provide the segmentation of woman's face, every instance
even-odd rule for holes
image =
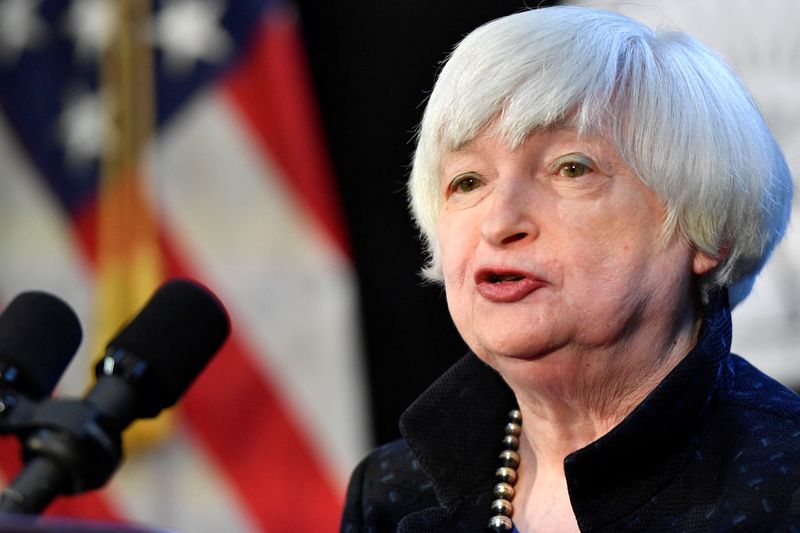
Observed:
[[[444,155],[440,169],[440,184],[444,201],[438,222],[438,234],[448,305],[456,326],[470,347],[490,365],[501,368],[504,361],[542,359],[561,353],[590,353],[598,348],[622,349],[654,326],[677,328],[675,321],[691,306],[690,272],[701,273],[714,265],[712,259],[694,252],[678,238],[659,242],[665,211],[664,204],[646,187],[610,144],[599,138],[579,138],[573,130],[555,129],[531,134],[519,148],[510,152],[502,138],[483,133],[461,149]]]

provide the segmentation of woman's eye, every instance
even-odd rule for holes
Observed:
[[[566,162],[560,166],[558,170],[558,174],[563,177],[570,178],[575,178],[580,177],[590,171],[590,169],[587,165],[577,162]]]
[[[455,178],[451,183],[449,189],[451,193],[459,192],[464,193],[470,192],[480,187],[481,181],[477,177],[470,175],[462,175]]]

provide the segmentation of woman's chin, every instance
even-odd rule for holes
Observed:
[[[519,339],[518,343],[512,338],[498,338],[495,342],[487,341],[479,342],[473,350],[479,357],[493,367],[498,366],[493,362],[502,363],[544,362],[557,356],[557,352],[564,346],[549,340],[536,341],[535,339]]]
[[[538,351],[532,354],[524,351],[519,351],[478,355],[481,359],[501,375],[516,394],[523,390],[529,393],[547,394],[554,391],[563,391],[568,390],[578,381],[577,377],[589,369],[578,364],[565,353],[558,350],[552,350],[548,352]]]
[[[483,354],[488,357],[509,358],[526,360],[544,358],[550,353],[564,346],[570,339],[570,326],[555,318],[565,315],[539,306],[533,308],[522,306],[518,308],[493,309],[491,313],[478,310],[464,321],[455,320],[457,327],[471,348],[479,355]]]

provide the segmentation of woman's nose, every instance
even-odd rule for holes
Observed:
[[[514,183],[498,185],[493,192],[488,210],[484,213],[481,223],[481,235],[486,242],[494,246],[507,246],[519,241],[534,239],[538,236],[539,229],[534,219],[534,213],[531,192],[528,188]]]

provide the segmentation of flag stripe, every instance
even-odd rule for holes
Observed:
[[[224,82],[229,95],[236,103],[255,139],[281,170],[280,174],[311,216],[317,221],[343,254],[351,254],[333,176],[318,120],[309,75],[306,69],[294,11],[282,7],[271,10],[247,53],[227,76]]]
[[[284,531],[293,524],[301,531],[322,531],[336,523],[343,499],[311,451],[274,392],[257,377],[235,338],[230,341],[183,402],[184,414],[238,489],[242,498],[265,531]],[[299,495],[315,504],[299,515],[297,505]],[[232,394],[227,385],[233,382],[237,383],[236,394]]]
[[[254,533],[265,530],[257,524],[226,475],[203,444],[201,439],[184,423],[178,423],[170,438],[157,447],[131,454],[105,491],[105,495],[116,503],[126,516],[140,523],[169,528],[177,532],[210,533],[229,531],[239,533]]]

